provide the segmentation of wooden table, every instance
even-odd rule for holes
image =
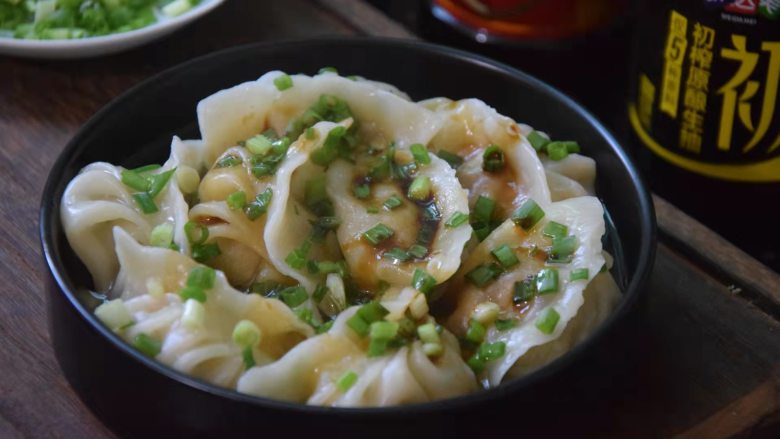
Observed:
[[[780,418],[780,282],[778,276],[659,198],[655,198],[662,238],[647,297],[628,326],[602,346],[580,369],[569,373],[548,391],[559,396],[554,401],[555,425],[534,423],[535,414],[516,414],[517,426],[506,412],[480,415],[521,434],[522,429],[638,437],[655,436],[724,437],[743,433],[769,437],[777,431]],[[271,0],[260,3],[250,0],[231,0],[211,15],[166,40],[119,55],[84,61],[43,62],[0,57],[0,187],[6,193],[0,200],[0,271],[4,285],[0,300],[0,437],[113,437],[112,433],[82,404],[62,376],[49,343],[43,295],[45,268],[41,260],[37,228],[38,200],[49,168],[69,138],[94,112],[134,84],[166,68],[211,51],[243,43],[325,35],[383,35],[412,38],[411,33],[359,0]]]

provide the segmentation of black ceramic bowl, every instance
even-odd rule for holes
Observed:
[[[617,142],[597,120],[575,102],[543,83],[515,69],[475,55],[439,46],[408,41],[377,39],[322,39],[307,41],[253,45],[231,49],[193,60],[160,74],[125,93],[93,117],[69,143],[53,167],[42,197],[40,228],[43,250],[51,275],[48,292],[50,330],[57,358],[70,384],[103,421],[121,434],[145,436],[175,432],[187,436],[232,435],[262,435],[277,429],[292,433],[304,430],[343,435],[356,432],[373,437],[395,433],[458,433],[465,424],[475,425],[492,404],[510,405],[521,414],[532,415],[535,404],[523,399],[565,367],[578,363],[637,301],[652,265],[655,240],[654,216],[650,199],[635,169]],[[337,409],[297,405],[245,395],[197,380],[142,356],[99,323],[81,298],[90,281],[85,270],[67,244],[60,221],[60,200],[67,183],[88,163],[100,160],[131,167],[152,160],[163,161],[168,154],[171,135],[197,139],[195,109],[198,101],[215,92],[255,78],[272,69],[314,74],[324,65],[337,67],[343,74],[356,74],[395,85],[416,100],[437,96],[456,98],[478,97],[496,108],[499,112],[550,133],[553,138],[576,139],[598,164],[597,193],[607,206],[619,238],[611,237],[612,250],[618,252],[622,241],[623,256],[618,276],[623,284],[623,301],[594,336],[540,371],[492,390],[458,398],[417,405],[372,409]]]

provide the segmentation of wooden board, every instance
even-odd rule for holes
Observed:
[[[555,418],[532,414],[514,431],[532,430],[615,436],[645,437],[650,436],[723,437],[743,433],[769,434],[777,425],[780,354],[780,328],[776,310],[777,276],[662,200],[656,200],[663,237],[647,300],[624,330],[599,348],[585,367],[564,376],[552,391],[557,393]],[[49,345],[43,290],[45,268],[41,262],[37,231],[38,200],[47,172],[65,143],[89,117],[112,98],[148,76],[180,62],[217,49],[250,42],[331,34],[374,34],[413,38],[408,31],[360,0],[266,0],[231,0],[211,15],[170,38],[124,54],[83,61],[42,62],[0,57],[0,185],[6,193],[0,200],[0,275],[5,287],[0,297],[0,437],[113,437],[65,383]],[[507,403],[507,412],[485,413],[484,418],[496,417],[497,425],[506,425],[506,416],[518,416]],[[464,433],[485,423],[464,422]]]

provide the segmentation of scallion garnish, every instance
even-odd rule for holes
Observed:
[[[149,196],[153,199],[163,190],[175,172],[177,168],[174,168],[159,174],[152,175],[150,178],[151,183],[148,192]]]
[[[370,324],[369,337],[373,339],[380,339],[389,340],[393,338],[397,335],[399,328],[399,324],[394,322],[384,321],[377,321]]]
[[[488,172],[494,172],[499,171],[504,168],[505,164],[505,159],[503,151],[496,145],[491,144],[491,145],[487,147],[483,153],[483,169]]]
[[[471,223],[475,233],[480,241],[484,240],[490,233],[493,229],[492,219],[496,204],[495,200],[489,197],[480,195],[475,203],[471,213]]]
[[[396,208],[401,206],[403,202],[402,202],[401,198],[396,195],[391,196],[391,197],[384,201],[383,206],[388,210],[392,210]]]
[[[532,131],[527,137],[527,139],[531,145],[537,152],[543,150],[544,148],[550,141],[547,137],[536,131]]]
[[[311,153],[311,160],[316,164],[322,166],[327,166],[338,157],[338,148],[347,133],[347,129],[343,126],[336,126],[329,131],[327,136],[321,147]]]
[[[413,156],[416,163],[420,165],[425,165],[430,164],[431,160],[427,150],[425,146],[419,143],[417,143],[410,146],[410,150]]]
[[[440,338],[438,333],[436,330],[436,325],[433,323],[427,323],[417,327],[417,332],[418,336],[423,343],[440,343]]]
[[[312,245],[312,241],[310,239],[306,239],[301,245],[301,246],[291,251],[285,259],[285,262],[291,267],[295,269],[299,269],[303,268],[306,264],[306,258],[310,249]]]
[[[559,283],[559,277],[558,270],[554,268],[543,268],[536,276],[536,292],[540,295],[556,293],[558,291]]]
[[[113,331],[117,331],[130,325],[135,321],[121,298],[118,298],[113,300],[107,301],[98,306],[94,311],[96,316],[107,326]]]
[[[358,376],[355,372],[351,371],[346,371],[336,382],[336,387],[342,392],[346,392],[354,385],[358,378]]]
[[[353,193],[357,199],[365,199],[369,197],[371,192],[371,189],[369,185],[365,183],[353,186]]]
[[[161,352],[162,344],[161,342],[144,333],[140,333],[133,338],[133,346],[138,350],[145,355],[149,357],[155,357]]]
[[[370,323],[369,324],[382,319],[390,312],[377,301],[373,301],[364,305],[358,309],[357,314],[367,322]]]
[[[449,228],[455,228],[460,226],[468,221],[468,215],[464,213],[460,212],[456,212],[445,222],[445,226]]]
[[[333,216],[334,214],[334,209],[332,203],[327,194],[326,181],[324,174],[312,178],[306,182],[304,190],[304,203],[311,212],[320,217]]]
[[[248,348],[257,347],[260,343],[262,335],[260,328],[258,328],[256,324],[249,320],[240,320],[234,327],[232,334],[232,340],[239,346],[243,348]]]
[[[121,179],[122,183],[129,187],[138,191],[145,192],[149,190],[151,183],[148,179],[140,175],[137,171],[131,170],[123,170],[121,173]]]
[[[173,243],[174,229],[174,225],[166,222],[158,225],[154,227],[150,235],[150,245],[156,247],[166,248],[170,248]]]
[[[204,263],[209,260],[221,254],[221,251],[217,243],[211,243],[207,244],[198,244],[192,246],[192,257],[196,262]]]
[[[385,339],[381,339],[371,338],[369,344],[367,352],[367,357],[371,358],[381,356],[385,354],[390,340]]]
[[[378,223],[370,229],[362,234],[362,238],[370,243],[371,245],[376,246],[393,236],[395,232],[390,228],[382,223]]]
[[[570,272],[570,281],[584,280],[588,280],[589,278],[589,272],[588,268],[581,268],[579,269],[575,269]]]
[[[145,214],[149,214],[157,212],[158,208],[150,194],[146,192],[139,192],[131,195],[141,210]]]
[[[181,324],[188,329],[193,330],[202,329],[205,321],[205,308],[201,302],[189,299],[185,301],[181,319]]]
[[[469,324],[466,334],[465,338],[469,341],[476,343],[480,343],[484,340],[486,333],[486,329],[484,325],[477,321],[472,319]]]
[[[525,230],[529,230],[541,220],[545,216],[545,212],[539,206],[535,201],[529,198],[518,209],[514,211],[511,217],[513,222],[521,227]]]
[[[508,269],[519,263],[519,260],[513,251],[508,246],[504,244],[492,250],[491,253],[498,261],[502,265],[504,269]]]
[[[399,262],[405,262],[409,260],[410,256],[408,252],[400,248],[396,247],[383,253],[383,257],[395,260]]]
[[[506,346],[504,342],[499,341],[491,343],[484,343],[478,348],[477,355],[481,359],[486,362],[492,361],[501,358],[505,354],[505,350]]]
[[[227,197],[226,202],[230,210],[241,210],[245,207],[246,203],[246,196],[245,192],[241,191],[237,191],[232,193]]]
[[[356,313],[351,317],[347,321],[347,326],[351,328],[357,334],[362,337],[368,335],[370,326],[370,324],[363,319],[360,315]]]
[[[310,127],[305,130],[305,138],[308,140],[315,140],[317,136],[317,131],[312,127]]]
[[[495,321],[500,313],[500,308],[497,303],[489,302],[483,302],[477,305],[472,313],[472,318],[477,321],[484,325],[489,325]]]
[[[189,243],[193,245],[197,245],[205,243],[209,236],[208,228],[204,225],[198,222],[188,221],[184,227],[184,231],[186,236]]]
[[[555,141],[547,144],[545,148],[547,152],[548,156],[551,160],[558,161],[563,159],[567,157],[569,153],[568,148],[565,142],[561,142]]]
[[[470,271],[465,275],[466,279],[475,286],[480,287],[484,286],[499,276],[503,271],[497,264],[493,263],[483,264],[479,265]]]
[[[294,287],[289,287],[279,292],[279,298],[292,309],[304,303],[307,299],[308,295],[304,287],[300,286],[292,286]]]
[[[431,179],[427,176],[417,176],[412,182],[409,187],[407,196],[411,199],[418,201],[424,201],[428,199],[431,195],[432,191],[432,186]]]
[[[267,154],[271,151],[272,147],[272,143],[267,137],[262,134],[258,134],[248,139],[245,143],[245,147],[254,155],[263,156]]]
[[[255,366],[256,364],[254,357],[254,352],[252,347],[247,347],[242,350],[242,359],[245,369],[249,369]]]
[[[186,282],[186,286],[199,288],[206,290],[213,288],[216,280],[216,271],[209,267],[203,266],[199,266],[192,269],[189,273]]]
[[[437,282],[435,278],[427,272],[419,268],[416,268],[413,273],[412,286],[422,293],[426,295],[430,293],[435,286]]]
[[[244,211],[248,218],[253,221],[255,220],[267,212],[269,206],[273,196],[273,191],[271,187],[268,187],[261,193],[256,196],[255,200],[245,206]]]
[[[437,154],[438,157],[446,161],[453,169],[457,169],[464,161],[464,159],[458,155],[444,150],[440,150]]]
[[[216,168],[220,168],[231,167],[236,166],[242,164],[243,160],[239,156],[232,154],[228,154],[220,159],[216,164]]]
[[[330,291],[328,287],[322,284],[318,284],[315,289],[312,295],[312,299],[316,302],[314,303],[320,303]]]
[[[371,206],[365,209],[368,214],[378,214],[380,209],[374,206]]]
[[[495,322],[495,326],[497,330],[502,331],[506,331],[516,326],[517,324],[517,320],[513,318],[509,318],[507,319],[497,319]]]
[[[536,284],[534,275],[521,281],[514,282],[513,291],[513,303],[518,304],[529,301],[535,297],[536,293]]]
[[[182,301],[186,301],[188,299],[192,299],[202,303],[206,301],[207,297],[205,292],[202,288],[194,286],[186,286],[180,289],[178,293],[182,300]]]
[[[293,87],[293,80],[290,76],[286,74],[282,74],[273,80],[274,84],[279,91],[283,91]]]
[[[415,258],[420,259],[424,258],[428,253],[428,249],[421,245],[415,244],[411,246],[410,246],[408,250],[407,250],[409,254]]]
[[[557,236],[553,238],[553,243],[550,254],[550,262],[568,262],[576,251],[578,246],[578,241],[575,235],[569,236]]]
[[[552,333],[560,319],[559,313],[552,307],[548,307],[541,311],[539,315],[535,321],[535,326],[543,333],[548,335]]]
[[[162,166],[158,164],[149,164],[132,169],[132,171],[136,173],[141,174],[159,169]]]
[[[568,227],[564,225],[554,221],[549,221],[545,226],[542,232],[545,236],[554,237],[565,237],[568,233]]]

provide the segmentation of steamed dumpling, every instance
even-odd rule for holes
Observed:
[[[595,161],[591,158],[577,153],[566,155],[564,159],[556,161],[545,157],[542,161],[546,174],[548,183],[553,201],[559,201],[564,199],[587,195],[594,195],[596,190],[594,190],[596,171]]]
[[[128,186],[122,180],[123,169],[104,162],[99,162],[88,165],[68,184],[63,195],[61,207],[61,218],[68,241],[77,255],[85,265],[92,276],[95,288],[104,292],[112,283],[118,271],[118,264],[114,249],[112,230],[114,226],[119,226],[143,244],[149,244],[152,231],[157,225],[168,224],[173,231],[173,244],[187,253],[188,245],[183,232],[184,225],[187,221],[188,207],[172,173],[177,161],[172,159],[161,168],[143,173],[142,177],[170,174],[170,178],[154,200],[157,211],[152,213],[144,213],[133,195],[139,191]]]
[[[183,321],[185,305],[177,292],[185,285],[189,272],[199,265],[193,260],[172,250],[142,246],[117,226],[114,231],[116,250],[121,267],[118,279],[109,296],[121,298],[133,317],[135,323],[119,332],[121,336],[131,342],[141,333],[162,342],[161,349],[156,359],[178,370],[224,386],[233,386],[244,369],[242,350],[232,339],[231,335],[236,324],[242,320],[252,321],[261,331],[261,341],[252,354],[258,364],[268,363],[280,357],[297,344],[313,334],[312,328],[297,317],[285,304],[275,299],[266,299],[254,294],[245,294],[232,289],[222,273],[217,271],[214,288],[207,290],[202,323],[195,326],[189,325]]]

